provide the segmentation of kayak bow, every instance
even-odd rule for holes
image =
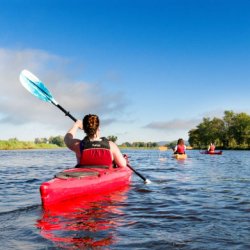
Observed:
[[[178,159],[179,160],[186,159],[187,158],[187,154],[173,154],[172,157]]]

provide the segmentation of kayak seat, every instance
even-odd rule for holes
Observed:
[[[92,176],[97,176],[100,174],[97,172],[92,171],[84,172],[80,171],[68,172],[62,171],[64,172],[60,172],[55,175],[55,177],[61,179],[76,178],[80,178]]]
[[[77,168],[98,168],[105,169],[109,169],[109,167],[104,165],[85,165],[87,166],[78,164],[74,167]]]

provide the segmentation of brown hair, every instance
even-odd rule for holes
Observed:
[[[177,144],[180,145],[184,145],[184,141],[181,137],[180,140],[179,138]]]
[[[95,135],[99,126],[99,119],[97,115],[91,114],[86,115],[83,119],[83,126],[84,132],[88,135],[86,136],[93,137]]]

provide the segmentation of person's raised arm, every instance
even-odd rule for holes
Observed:
[[[78,129],[83,129],[82,121],[81,120],[77,120],[74,124],[69,130],[66,134],[64,138],[64,141],[67,147],[72,150],[76,152],[78,151],[80,140],[74,138]]]

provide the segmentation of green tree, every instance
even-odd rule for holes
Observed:
[[[200,137],[201,146],[205,146],[209,144],[213,138],[211,138],[211,134],[210,131],[211,127],[211,123],[210,118],[203,118],[203,122],[198,125],[197,127],[201,136],[203,137],[201,139]]]
[[[118,138],[116,137],[118,136],[110,135],[112,136],[108,136],[107,138],[109,141],[116,142]]]
[[[209,131],[210,142],[214,143],[218,146],[222,146],[223,144],[223,139],[224,121],[221,119],[217,118],[213,118],[210,122],[209,127],[210,133]]]
[[[127,147],[131,147],[133,145],[131,143],[127,142],[123,143],[121,146]]]
[[[48,141],[48,139],[46,138],[35,138],[34,143],[37,144],[47,143]]]
[[[233,121],[234,119],[232,130],[233,136],[237,144],[240,145],[244,146],[245,145],[249,145],[250,131],[250,116],[245,113],[240,113],[235,115]]]
[[[134,147],[146,147],[145,143],[143,142],[133,142],[132,145]]]
[[[232,111],[225,111],[223,119],[217,118],[209,119],[211,118],[203,118],[203,121],[199,124],[198,124],[196,128],[189,131],[189,142],[191,146],[196,147],[206,147],[210,142],[214,142],[218,146],[226,148],[238,147],[245,148],[250,146],[250,116],[245,113],[241,113],[237,114]]]
[[[197,129],[193,129],[188,132],[189,136],[189,137],[188,141],[190,145],[197,148],[201,148],[201,145],[202,137],[200,133],[200,131],[197,127]],[[171,148],[176,145],[176,143],[175,141],[175,145],[171,145]]]
[[[157,147],[159,145],[155,142],[147,142],[146,145],[146,147],[150,147],[149,148],[153,147]]]
[[[223,145],[226,147],[232,146],[233,140],[234,139],[233,130],[234,119],[235,115],[233,111],[226,111],[225,110],[223,119],[224,123],[224,129],[222,133],[223,135]]]
[[[64,137],[62,136],[58,136],[52,137],[52,135],[49,139],[49,143],[57,145],[60,147],[61,147],[65,146],[64,139]]]

